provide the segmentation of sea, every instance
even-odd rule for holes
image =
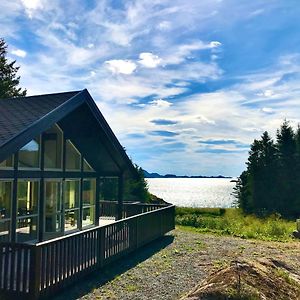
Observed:
[[[232,193],[236,182],[231,182],[232,179],[222,178],[146,178],[150,193],[151,193],[164,200],[177,206],[192,207],[213,207],[228,208],[234,206],[235,198]]]

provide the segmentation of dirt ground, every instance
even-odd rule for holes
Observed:
[[[54,300],[79,299],[83,300],[96,299],[135,299],[142,300],[146,299],[157,300],[186,299],[190,300],[205,299],[300,299],[299,293],[300,271],[300,241],[282,243],[278,242],[268,242],[205,234],[177,229],[155,242],[148,245],[102,270],[93,273],[79,283],[70,287]]]

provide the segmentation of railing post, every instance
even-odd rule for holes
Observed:
[[[40,289],[41,267],[41,248],[39,247],[33,246],[30,251],[30,266],[29,285],[29,289],[30,299],[39,299]]]
[[[118,220],[122,219],[123,211],[123,196],[124,182],[123,173],[122,171],[118,178],[118,198],[117,215],[117,220]]]
[[[136,241],[136,249],[138,249],[139,245],[139,224],[138,220],[139,218],[137,215],[135,225],[135,231],[136,237],[135,235]]]
[[[100,267],[103,267],[105,258],[105,227],[100,227],[99,232],[100,237],[99,242],[99,251],[98,253],[99,257],[99,261]]]

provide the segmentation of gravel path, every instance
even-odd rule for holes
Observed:
[[[53,300],[64,300],[114,299],[131,300],[135,299],[142,300],[150,299],[155,300],[171,300],[178,299],[202,281],[209,274],[219,268],[229,265],[232,260],[244,258],[251,259],[259,257],[266,257],[281,261],[291,266],[294,274],[300,276],[300,242],[277,243],[252,240],[246,240],[230,237],[223,237],[197,233],[180,229],[176,229],[166,236],[102,270],[95,272],[77,284],[70,287]]]

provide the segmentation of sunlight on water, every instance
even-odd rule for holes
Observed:
[[[169,202],[178,206],[197,207],[220,207],[225,208],[232,207],[235,198],[232,194],[235,182],[230,182],[231,179],[222,179],[200,178],[146,178],[151,193]]]

